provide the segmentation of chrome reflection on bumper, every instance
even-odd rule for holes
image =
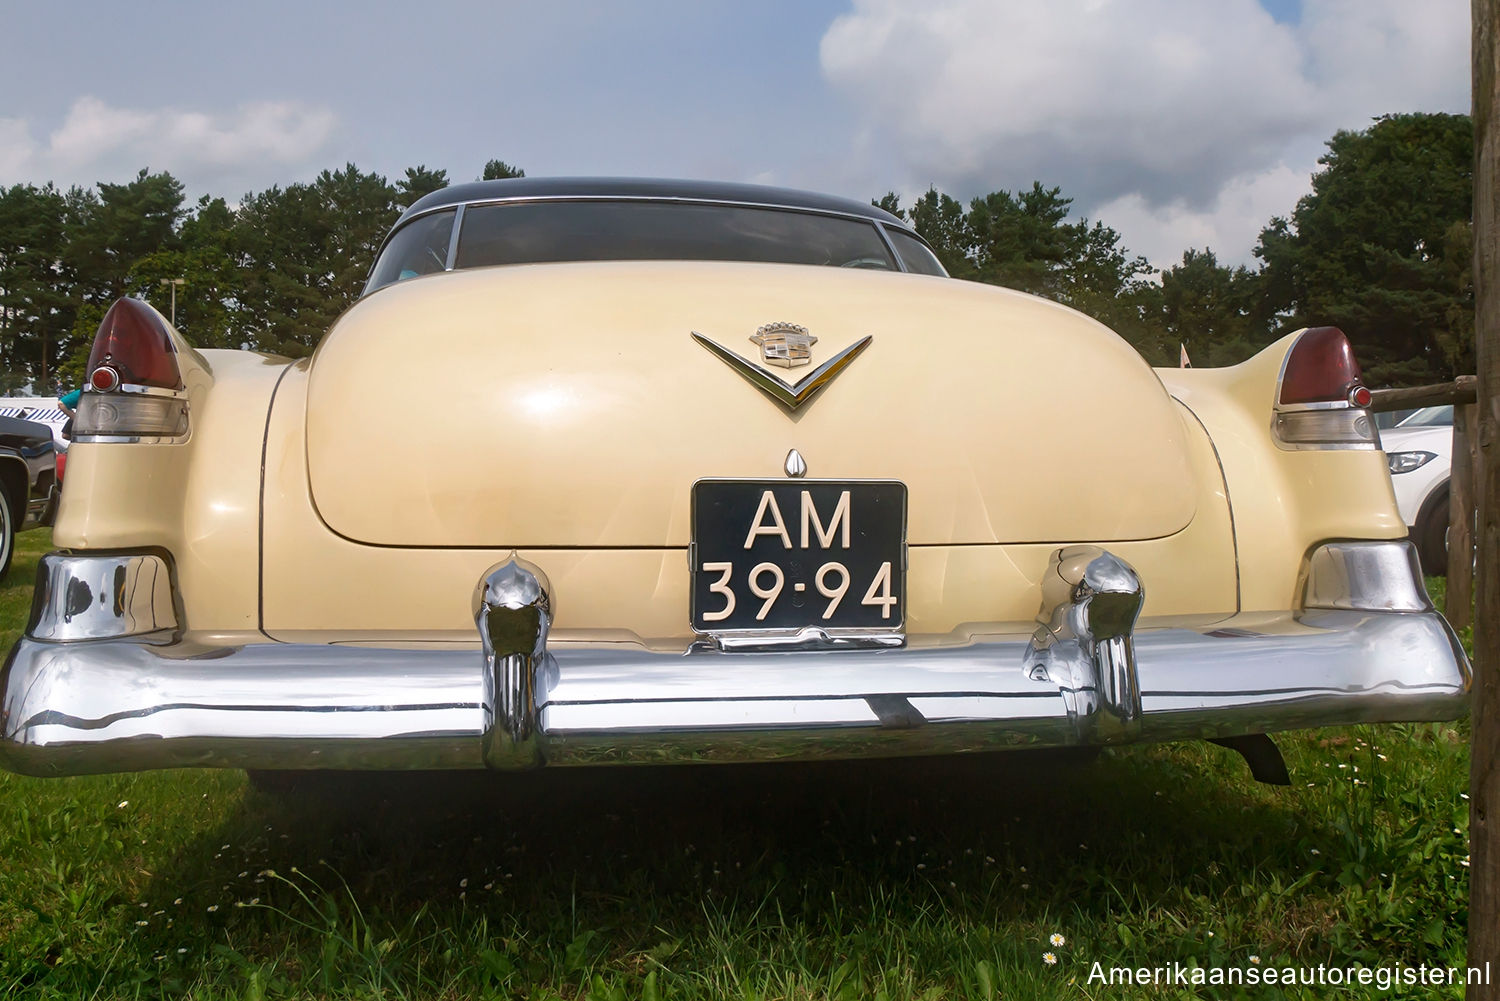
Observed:
[[[1194,628],[1138,623],[1140,582],[1126,564],[1099,550],[1060,550],[1044,593],[1044,629],[977,636],[965,644],[904,649],[728,653],[700,645],[675,655],[628,647],[547,646],[553,599],[541,570],[514,559],[489,571],[474,598],[484,649],[394,649],[272,643],[225,648],[139,636],[60,643],[25,637],[13,650],[0,683],[0,764],[19,772],[62,774],[190,765],[267,768],[513,768],[533,765],[879,756],[1055,745],[1230,736],[1323,725],[1455,718],[1466,710],[1470,669],[1450,629],[1425,599],[1419,577],[1379,584],[1392,566],[1408,566],[1401,542],[1331,544],[1312,553],[1303,577],[1309,598],[1326,606],[1273,614],[1243,614]],[[1334,582],[1351,581],[1343,597],[1381,607],[1341,608]],[[1420,608],[1389,610],[1392,603],[1420,603]]]
[[[1055,682],[1075,724],[1079,742],[1131,735],[1139,731],[1142,703],[1133,632],[1144,601],[1144,589],[1135,571],[1121,559],[1097,547],[1072,547],[1055,552],[1042,583],[1042,604],[1038,627],[1025,657],[1031,679]]]
[[[1319,546],[1310,553],[1302,571],[1300,589],[1303,607],[1310,609],[1367,610],[1415,612],[1430,611],[1433,607],[1427,594],[1416,548],[1409,542],[1346,541]]]
[[[546,642],[553,614],[550,585],[543,570],[512,552],[508,560],[489,569],[481,579],[471,605],[484,652],[483,701],[485,716],[482,743],[484,761],[492,767],[523,767],[540,763],[535,716],[535,677],[546,656]]]
[[[57,642],[124,637],[171,632],[178,627],[171,568],[165,556],[156,553],[74,554],[58,552],[45,555],[40,561],[33,599],[32,620],[26,635],[38,641]]]

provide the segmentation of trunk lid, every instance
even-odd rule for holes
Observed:
[[[1098,323],[1056,304],[990,286],[920,276],[801,266],[681,262],[517,265],[440,274],[389,286],[358,303],[342,317],[314,354],[308,393],[307,449],[313,501],[330,529],[359,542],[406,547],[683,547],[690,541],[690,488],[699,477],[781,477],[788,450],[798,449],[812,478],[897,479],[909,488],[908,539],[911,545],[1133,540],[1166,536],[1184,528],[1194,515],[1194,493],[1182,419],[1153,372],[1132,348]],[[690,335],[695,331],[787,382],[795,382],[864,336],[872,342],[811,400],[789,413]],[[788,370],[764,364],[751,335],[771,321],[793,321],[817,336],[810,365]]]

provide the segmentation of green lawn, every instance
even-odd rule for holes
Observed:
[[[947,998],[1227,997],[1234,992],[1089,985],[1091,966],[1171,964],[1463,964],[1467,911],[1467,724],[1364,727],[1280,737],[1294,780],[1286,790],[1256,785],[1234,753],[1207,744],[1110,750],[1090,766],[1029,754],[957,760],[481,775],[370,775],[326,781],[280,798],[251,792],[240,772],[186,772],[49,780],[0,775],[0,996],[56,997]],[[0,606],[6,643],[19,634],[44,533],[27,533]],[[1282,994],[1262,988],[1243,996],[1327,997],[1329,987]],[[1339,996],[1390,996],[1368,987]]]

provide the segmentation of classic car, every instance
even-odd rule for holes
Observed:
[[[46,424],[16,416],[0,415],[0,580],[8,575],[14,553],[15,532],[43,524],[52,524],[57,498],[58,470],[52,432]]]
[[[15,417],[45,427],[50,433],[53,445],[54,466],[50,483],[46,482],[34,485],[35,492],[46,498],[43,516],[36,523],[51,525],[64,475],[67,450],[70,443],[65,433],[68,429],[68,415],[64,412],[57,398],[11,397],[0,399],[0,417]]]
[[[1190,739],[1216,739],[1242,751],[1259,778],[1286,780],[1269,733],[1294,727],[1455,718],[1466,710],[1470,673],[1461,647],[1426,595],[1348,341],[1336,328],[1302,329],[1234,368],[1155,370],[1105,326],[1051,301],[950,277],[904,220],[858,201],[746,185],[639,180],[517,179],[446,187],[411,204],[381,246],[364,293],[304,360],[192,347],[147,303],[122,298],[104,319],[92,351],[52,553],[40,560],[32,620],[4,666],[1,759],[10,770],[49,775],[195,765],[259,770],[465,768],[881,756]],[[445,396],[441,433],[392,402],[416,391]]]

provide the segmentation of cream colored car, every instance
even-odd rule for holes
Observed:
[[[905,222],[860,202],[749,186],[678,182],[520,179],[455,186],[424,197],[404,214],[382,248],[365,294],[300,362],[239,351],[196,351],[144,302],[121,299],[106,317],[93,351],[51,555],[41,561],[33,619],[5,665],[0,763],[42,775],[196,765],[263,769],[524,768],[536,765],[848,757],[1211,737],[1241,749],[1262,778],[1285,778],[1268,731],[1362,721],[1451,719],[1465,712],[1470,668],[1424,591],[1347,340],[1332,327],[1299,331],[1232,369],[1154,370],[1107,328],[1063,306],[1004,289],[952,280]],[[416,393],[449,401],[440,426],[398,404]]]

